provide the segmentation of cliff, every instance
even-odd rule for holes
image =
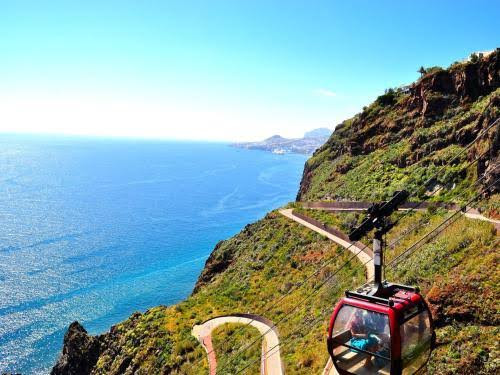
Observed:
[[[325,145],[318,149],[306,164],[297,200],[359,198],[370,198],[377,199],[389,196],[405,184],[417,185],[427,169],[444,161],[451,150],[464,146],[474,138],[486,123],[497,117],[500,103],[499,80],[500,59],[498,50],[480,61],[453,65],[447,70],[435,69],[405,89],[391,89],[353,118],[345,121],[336,127],[335,132]],[[487,164],[480,162],[477,173],[481,173]],[[366,184],[379,185],[374,191],[366,188]],[[442,179],[438,184],[449,184],[454,182]],[[403,185],[395,176],[405,176]],[[466,155],[470,159],[478,155],[473,152]],[[381,163],[387,165],[386,170],[380,170]],[[366,174],[360,181],[361,173]],[[372,168],[367,167],[371,162]]]
[[[329,314],[343,291],[363,283],[365,269],[356,261],[347,262],[350,254],[323,237],[293,222],[274,211],[258,222],[246,226],[239,234],[218,244],[208,259],[191,296],[174,306],[159,306],[118,324],[105,334],[95,337],[89,336],[80,325],[73,323],[65,337],[62,354],[52,374],[207,374],[206,352],[191,334],[192,326],[219,315],[247,312],[258,313],[279,324],[280,338],[294,343],[282,348],[282,357],[287,374],[318,374],[328,359],[324,340]],[[447,69],[433,69],[407,88],[388,91],[357,115],[339,125],[326,143],[307,161],[297,200],[310,201],[336,199],[371,200],[384,198],[403,187],[416,194],[412,199],[462,203],[497,180],[499,171],[499,126],[494,127],[473,147],[466,149],[466,145],[500,116],[499,50],[478,61],[456,64]],[[405,258],[395,269],[388,270],[387,277],[401,283],[419,285],[431,306],[437,327],[438,348],[434,351],[426,370],[429,374],[497,374],[500,370],[498,302],[500,298],[500,274],[498,270],[498,237],[492,223],[462,217],[436,238]],[[401,219],[391,232],[389,242],[405,233],[405,238],[389,247],[386,255],[389,262],[450,216],[447,211],[430,206],[427,211],[414,213]],[[259,351],[248,352],[245,358],[235,355],[228,361],[232,348],[242,348],[251,333],[230,337],[226,334],[225,353],[228,372],[238,369]],[[355,214],[336,214],[305,209],[307,214],[330,225],[345,229],[361,218]],[[483,193],[484,199],[478,206],[485,216],[499,217],[500,197],[498,183]],[[293,308],[324,282],[316,295],[291,313]],[[321,318],[321,323],[298,331],[302,324],[316,317]],[[329,263],[316,276],[303,281],[325,263]],[[424,185],[437,171],[441,171],[438,178]],[[462,156],[448,163],[461,150]]]

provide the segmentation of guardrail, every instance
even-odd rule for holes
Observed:
[[[335,201],[329,202],[323,201],[325,202],[299,202],[303,208],[348,211],[363,211],[368,209],[374,202],[358,201]],[[460,208],[460,206],[452,203],[432,202],[406,202],[400,206],[399,210],[406,210],[410,209],[421,210],[427,210],[429,207],[444,208],[448,210],[456,210]]]

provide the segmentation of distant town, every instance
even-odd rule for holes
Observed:
[[[297,153],[300,154],[312,154],[315,150],[321,146],[327,141],[333,131],[327,128],[319,128],[305,133],[303,138],[295,138],[291,139],[282,137],[279,135],[275,135],[262,141],[256,142],[233,143],[231,146],[241,148],[268,151],[277,154]]]

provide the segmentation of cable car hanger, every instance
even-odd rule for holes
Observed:
[[[386,293],[383,292],[385,288],[382,281],[383,261],[384,235],[393,227],[388,218],[391,214],[397,210],[399,206],[403,204],[410,195],[407,191],[404,190],[395,192],[392,199],[387,202],[375,203],[367,210],[367,218],[349,234],[350,241],[359,241],[362,237],[375,228],[373,244],[374,281],[372,290],[365,294],[369,296],[378,297],[384,297]]]

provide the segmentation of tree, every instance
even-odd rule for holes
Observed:
[[[422,76],[426,73],[426,69],[422,66],[421,66],[418,71],[421,75]]]
[[[473,63],[477,63],[479,61],[479,57],[476,53],[472,53],[470,56],[470,61]]]
[[[396,93],[394,89],[390,88],[386,89],[384,94],[378,97],[377,96],[376,102],[381,105],[384,106],[391,105],[395,103]]]

